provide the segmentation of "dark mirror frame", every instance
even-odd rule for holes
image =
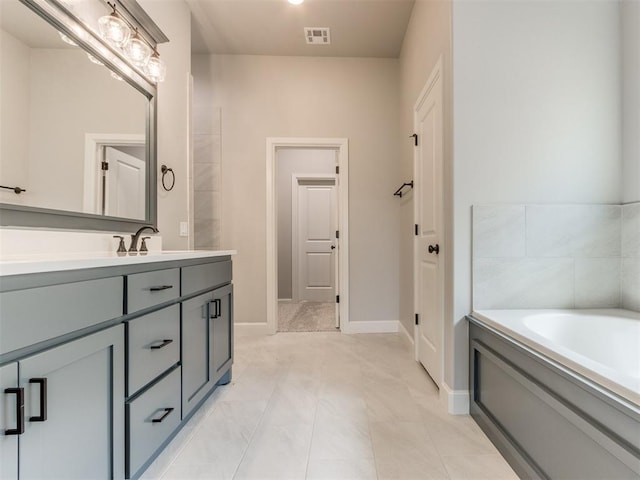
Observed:
[[[105,216],[101,215],[0,203],[0,227],[40,227],[62,229],[121,232],[134,232],[144,225],[152,225],[157,227],[157,158],[156,150],[157,112],[157,89],[119,52],[104,41],[63,5],[55,0],[19,0],[23,4],[45,20],[56,29],[70,37],[84,50],[102,61],[106,67],[120,76],[148,99],[146,130],[146,159],[148,167],[146,181],[146,212],[144,220]],[[134,21],[157,43],[169,41],[159,29],[134,0],[119,0],[117,4],[129,13],[134,12],[138,14]],[[80,29],[84,34],[82,39],[75,32]]]

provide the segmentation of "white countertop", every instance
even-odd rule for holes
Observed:
[[[5,276],[91,268],[170,261],[234,255],[238,252],[234,250],[209,251],[201,250],[195,251],[168,251],[150,252],[146,255],[127,256],[119,256],[114,252],[72,253],[19,255],[3,257],[0,261],[0,276]]]

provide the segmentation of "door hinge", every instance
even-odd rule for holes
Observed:
[[[335,237],[337,239],[339,239],[339,230],[336,230]]]
[[[414,226],[414,235],[417,236],[419,235],[419,226],[420,225],[416,224]]]
[[[415,315],[415,325],[419,325],[419,315],[417,312]]]
[[[336,166],[335,169],[335,173],[338,174],[339,174],[339,166]]]
[[[104,161],[102,161],[101,164],[101,170],[103,171],[107,171],[109,170],[109,166],[108,162]]]
[[[410,136],[411,137],[415,138],[414,139],[414,145],[417,146],[418,146],[418,134],[415,133]]]
[[[340,296],[338,295],[336,295],[336,303],[340,303]]]

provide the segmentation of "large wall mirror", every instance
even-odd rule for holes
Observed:
[[[0,0],[0,185],[7,188],[0,188],[0,223],[5,226],[20,226],[101,230],[134,231],[142,224],[156,224],[155,100],[156,88],[113,47],[102,41],[97,31],[97,19],[112,12],[104,0]],[[126,6],[139,8],[136,3],[127,0]]]

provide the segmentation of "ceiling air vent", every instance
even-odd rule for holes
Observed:
[[[330,45],[330,29],[327,27],[304,27],[306,42],[307,44],[322,45]]]

